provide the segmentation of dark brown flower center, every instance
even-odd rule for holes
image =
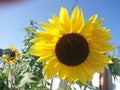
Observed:
[[[58,41],[55,48],[55,52],[57,57],[60,62],[66,65],[71,66],[75,66],[80,64],[84,62],[86,59],[89,53],[89,48],[88,43],[82,35],[76,33],[72,33],[70,34],[66,34],[61,37]]]
[[[11,51],[10,53],[10,57],[15,57],[15,51]]]

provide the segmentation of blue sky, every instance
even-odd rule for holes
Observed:
[[[47,22],[48,19],[51,18],[52,13],[59,15],[59,10],[61,6],[63,6],[68,9],[69,12],[70,10],[74,4],[75,0],[27,0],[27,1],[16,3],[4,4],[0,4],[0,48],[4,48],[3,49],[8,47],[11,45],[15,45],[20,51],[23,46],[23,41],[25,33],[23,29],[24,28],[27,26],[29,26],[29,22],[30,20],[34,20],[39,23],[41,21]],[[119,40],[120,34],[120,16],[120,7],[119,9],[120,0],[78,0],[77,6],[78,6],[83,9],[82,10],[84,14],[85,18],[85,22],[91,16],[95,14],[98,14],[98,18],[104,18],[104,21],[103,26],[111,30],[111,35],[113,36],[113,40],[112,38],[111,43],[120,43],[120,38]],[[39,27],[40,29],[42,28],[40,27]]]

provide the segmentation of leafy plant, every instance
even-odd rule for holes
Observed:
[[[116,56],[111,56],[112,58],[111,59],[113,62],[113,64],[109,64],[109,68],[111,75],[115,78],[118,76],[120,76],[120,59]]]

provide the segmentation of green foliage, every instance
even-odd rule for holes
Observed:
[[[0,76],[0,90],[4,88],[8,88],[7,87],[4,81],[5,81],[5,80],[7,76],[3,73],[1,73]]]
[[[31,20],[30,22],[30,26],[29,26],[25,28],[24,29],[25,33],[26,31],[26,35],[24,37],[24,41],[23,39],[24,46],[22,50],[23,54],[26,54],[29,50],[32,44],[30,41],[32,39],[36,37],[34,33],[36,31],[37,27],[36,25],[37,23]],[[28,56],[29,56],[29,55],[28,54]]]
[[[81,89],[83,85],[80,81],[79,81],[77,81],[76,84],[78,84]]]
[[[30,26],[29,26],[25,28],[24,29],[24,30],[26,34],[24,37],[23,44],[24,42],[24,46],[21,53],[19,53],[19,58],[18,58],[16,63],[12,64],[8,63],[4,63],[4,59],[9,57],[3,57],[5,56],[1,54],[2,56],[0,58],[2,65],[3,68],[1,68],[0,73],[0,90],[48,90],[48,86],[49,86],[47,81],[45,81],[43,76],[42,69],[44,65],[43,63],[39,63],[35,61],[39,58],[37,57],[31,56],[29,53],[30,48],[32,44],[31,42],[31,38],[32,39],[36,37],[34,33],[36,31],[37,27],[37,23],[33,21],[30,21]],[[9,49],[5,49],[1,52],[3,52],[3,54],[9,53],[10,50]]]
[[[21,80],[19,85],[17,86],[22,87],[24,86],[25,89],[30,90],[35,90],[39,88],[40,89],[44,87],[46,90],[47,90],[46,83],[45,81],[43,84],[43,77],[44,79],[43,75],[42,70],[44,64],[43,63],[39,63],[35,61],[39,58],[38,57],[32,56],[29,54],[29,51],[32,44],[31,40],[36,37],[34,33],[36,31],[37,27],[37,23],[31,20],[30,22],[30,26],[29,26],[25,28],[24,29],[25,33],[26,31],[26,35],[25,35],[23,43],[24,43],[24,46],[22,50],[22,56],[23,54],[22,60],[26,60],[27,61],[29,65],[27,69],[23,75],[23,78]],[[39,84],[43,85],[42,86],[42,87],[39,87]]]
[[[110,56],[112,61],[113,61],[113,64],[109,64],[108,68],[109,67],[110,72],[115,79],[117,76],[120,76],[120,60],[118,56]]]
[[[11,65],[9,64],[11,63],[6,64],[8,63],[5,64],[3,60],[6,58],[3,54],[9,53],[10,50],[8,49],[3,50],[0,54],[1,54],[0,59],[1,60],[0,63],[2,63],[2,68],[0,68],[0,90],[50,90],[49,86],[50,87],[51,87],[53,83],[50,83],[45,80],[42,71],[44,64],[45,63],[40,63],[36,62],[39,57],[36,57],[29,54],[30,48],[32,45],[32,44],[31,40],[37,37],[36,36],[34,33],[38,28],[37,27],[37,23],[31,20],[29,26],[24,28],[24,30],[26,34],[24,37],[23,44],[24,42],[24,46],[21,51],[22,51],[19,55],[19,57],[16,63]],[[56,90],[63,90],[64,86],[67,87],[68,90],[77,90],[75,86],[74,85],[78,84],[80,89],[84,87],[84,90],[86,90],[86,88],[92,89],[93,90],[97,90],[97,88],[92,85],[92,82],[88,82],[85,86],[79,81],[75,82],[70,84],[66,83],[61,87],[60,87]],[[112,58],[113,64],[109,64],[109,69],[112,75],[113,76],[115,77],[120,76],[120,61],[119,57],[112,56],[110,55],[111,60]],[[64,82],[62,83],[64,84]]]

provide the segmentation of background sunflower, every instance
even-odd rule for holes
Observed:
[[[4,57],[7,58],[3,61],[6,63],[10,62],[10,64],[14,64],[17,60],[18,56],[18,52],[16,48],[17,47],[11,46],[9,48],[4,50]]]

